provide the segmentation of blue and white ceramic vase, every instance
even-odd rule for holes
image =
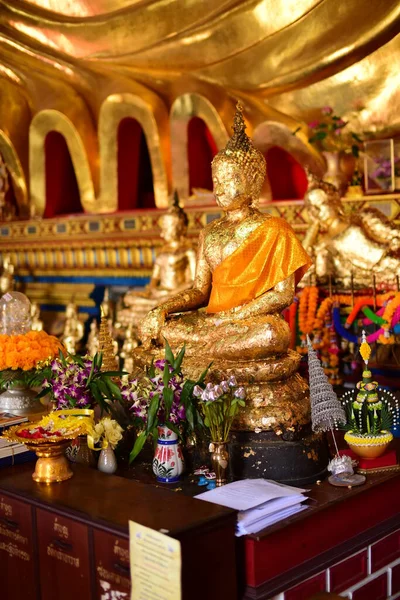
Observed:
[[[164,483],[174,483],[178,482],[183,471],[184,465],[182,450],[179,444],[177,434],[164,425],[158,426],[158,440],[153,463],[153,471],[156,475],[157,481]]]

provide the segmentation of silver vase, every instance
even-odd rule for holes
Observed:
[[[26,416],[44,413],[45,409],[40,400],[36,399],[37,392],[23,385],[15,385],[0,394],[0,412],[8,412],[15,415],[22,416]]]

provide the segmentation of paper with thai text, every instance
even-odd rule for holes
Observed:
[[[131,521],[129,525],[130,537],[130,560],[132,585],[131,600],[181,600],[181,547],[180,542],[164,534]]]

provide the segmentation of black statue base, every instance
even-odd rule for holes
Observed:
[[[314,434],[309,430],[302,430],[301,435],[288,432],[282,436],[278,436],[273,432],[265,431],[258,433],[251,431],[232,431],[230,447],[230,475],[233,480],[249,478],[264,478],[274,480],[291,485],[305,486],[324,478],[327,473],[326,468],[329,461],[328,446],[324,434]]]

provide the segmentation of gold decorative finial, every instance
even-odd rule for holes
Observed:
[[[101,313],[101,318],[98,338],[99,346],[99,351],[102,352],[102,371],[115,371],[118,367],[118,363],[114,346],[114,342],[111,334],[109,321],[102,307],[100,307]]]
[[[255,179],[258,183],[257,188],[261,189],[266,173],[266,162],[262,153],[254,147],[253,143],[246,133],[246,126],[243,115],[243,107],[238,103],[236,107],[236,111],[233,124],[233,135],[229,140],[225,148],[216,155],[213,161],[213,166],[219,162],[228,159],[234,162],[243,170],[245,174],[251,181]]]

